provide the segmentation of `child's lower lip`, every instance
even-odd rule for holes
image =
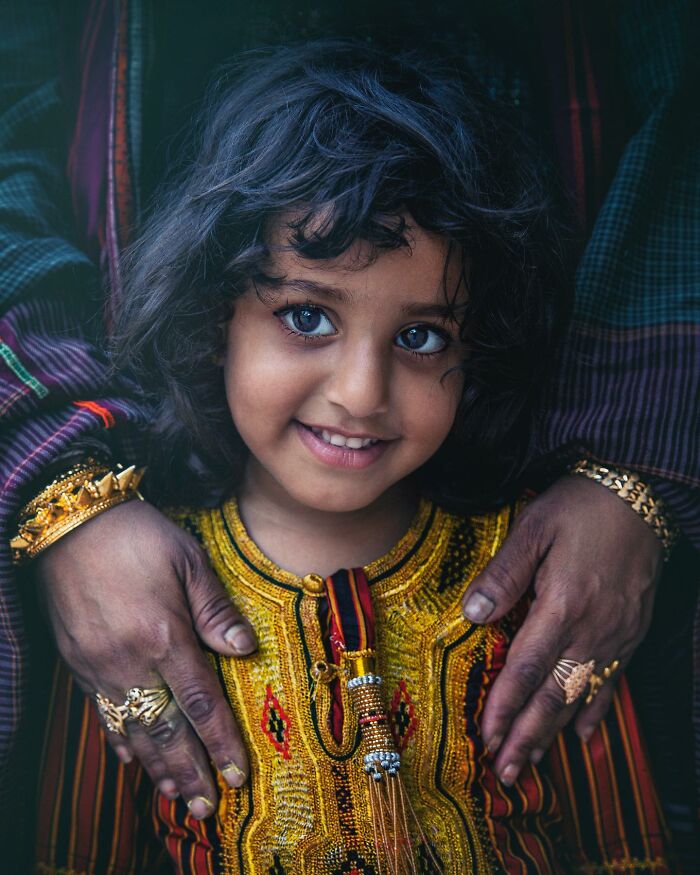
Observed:
[[[356,469],[361,469],[370,465],[380,457],[389,445],[388,441],[380,441],[363,449],[356,450],[343,446],[336,446],[329,443],[296,420],[294,424],[302,442],[317,459],[331,466]]]

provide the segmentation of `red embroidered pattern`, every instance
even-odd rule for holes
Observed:
[[[390,707],[390,727],[399,752],[405,749],[418,724],[418,719],[415,714],[415,709],[404,680],[400,680],[392,699]]]
[[[261,728],[278,752],[282,754],[284,759],[291,759],[291,754],[289,750],[290,721],[285,711],[272,691],[271,686],[267,684],[266,695],[261,722]]]

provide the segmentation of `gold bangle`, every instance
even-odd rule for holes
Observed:
[[[570,469],[570,473],[587,477],[613,491],[621,498],[649,525],[660,540],[664,548],[667,561],[671,551],[680,536],[680,530],[673,517],[662,499],[654,495],[650,487],[640,479],[638,475],[624,468],[614,468],[586,459],[581,459]]]
[[[133,465],[125,469],[119,464],[113,471],[106,465],[88,459],[58,477],[25,506],[19,514],[18,533],[10,542],[14,564],[33,558],[63,536],[91,518],[116,505],[135,498],[143,499],[137,488],[145,472],[144,468],[136,469]]]

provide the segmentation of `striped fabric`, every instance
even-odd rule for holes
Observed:
[[[497,635],[493,650],[476,658],[455,695],[463,699],[464,731],[472,739],[470,809],[483,824],[493,872],[532,873],[576,872],[615,875],[666,875],[669,871],[665,832],[636,715],[624,677],[621,681],[609,716],[585,746],[570,729],[563,733],[539,768],[527,767],[513,787],[507,788],[498,780],[479,734],[486,692],[505,663],[507,639]],[[168,871],[156,835],[163,843],[177,875],[211,875],[259,871],[248,859],[232,869],[226,861],[222,831],[228,815],[220,809],[218,820],[194,821],[181,799],[172,802],[157,794],[136,763],[123,766],[111,753],[93,707],[69,677],[65,667],[58,666],[49,706],[36,837],[37,870],[44,875],[135,875]],[[379,578],[359,569],[343,570],[326,579],[326,596],[318,600],[319,620],[330,664],[341,664],[343,650],[362,650],[375,646],[374,626],[386,613],[375,619],[371,589]],[[342,697],[335,697],[329,716],[334,737],[342,740]],[[296,629],[285,628],[287,647],[297,647]],[[392,587],[400,585],[401,561],[392,570]],[[426,530],[440,527],[434,513],[427,518]],[[317,746],[318,772],[323,773],[323,749]],[[374,866],[356,867],[357,875],[375,873]],[[247,707],[243,690],[237,687],[238,707]],[[432,568],[427,562],[425,588],[429,591]],[[239,796],[230,793],[224,806],[234,805]],[[349,768],[341,757],[334,765],[339,769]],[[248,786],[240,795],[261,793]],[[424,872],[435,872],[426,857]],[[287,826],[293,831],[299,827],[292,819]],[[317,792],[329,792],[324,783]],[[422,791],[430,794],[428,781]],[[279,865],[275,872],[288,872]]]
[[[700,77],[700,57],[695,49],[700,38],[700,13],[692,0],[660,2],[617,3],[616,44],[609,45],[607,55],[594,49],[609,38],[599,25],[611,16],[611,9],[586,14],[583,4],[547,4],[546,28],[565,34],[566,56],[549,53],[549,87],[560,161],[572,186],[581,222],[590,236],[577,270],[575,315],[556,383],[543,404],[539,419],[539,448],[544,452],[575,444],[594,456],[650,475],[657,491],[668,501],[688,537],[700,547],[700,241],[700,114],[694,111]],[[602,191],[611,170],[604,165],[603,146],[614,155],[623,135],[626,141],[603,199]],[[618,92],[615,116],[601,104],[601,89]],[[623,61],[613,70],[612,57]]]
[[[503,30],[511,23],[537,19],[536,72],[545,74],[541,97],[555,123],[560,160],[591,236],[579,269],[576,319],[557,383],[544,405],[539,425],[539,446],[544,453],[569,443],[651,475],[695,544],[700,546],[700,369],[698,304],[700,280],[700,153],[697,114],[691,114],[697,77],[698,14],[693,0],[620,2],[612,12],[607,4],[544,3],[531,6],[527,0],[495,0],[489,5]],[[71,34],[80,73],[73,76],[76,58],[63,66],[76,94],[71,131],[65,136],[65,91],[57,82],[59,23],[50,0],[33,0],[32,4],[3,3],[0,54],[0,388],[0,580],[0,808],[8,804],[7,791],[18,786],[12,775],[17,730],[22,718],[27,651],[18,592],[7,545],[13,517],[25,496],[42,483],[49,464],[86,435],[131,433],[149,418],[126,386],[108,385],[92,304],[101,294],[96,259],[115,280],[119,249],[129,235],[138,201],[142,158],[141,99],[148,36],[141,0],[85,0],[71,5],[83,32]],[[606,100],[621,84],[609,76],[615,59],[626,102],[614,118],[630,122],[625,129],[610,123]],[[606,162],[623,136],[627,142],[614,169]],[[604,52],[606,25],[618,39]],[[70,186],[63,172],[67,150]],[[79,233],[70,221],[72,203]]]

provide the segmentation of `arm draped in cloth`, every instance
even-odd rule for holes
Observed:
[[[617,6],[617,61],[633,132],[626,142],[577,271],[575,313],[555,383],[539,414],[539,446],[545,453],[571,444],[582,448],[593,457],[633,469],[652,483],[656,493],[665,499],[689,539],[700,548],[700,115],[697,111],[697,85],[700,80],[700,61],[696,49],[700,35],[700,17],[694,3],[682,1],[661,4],[628,2]]]

